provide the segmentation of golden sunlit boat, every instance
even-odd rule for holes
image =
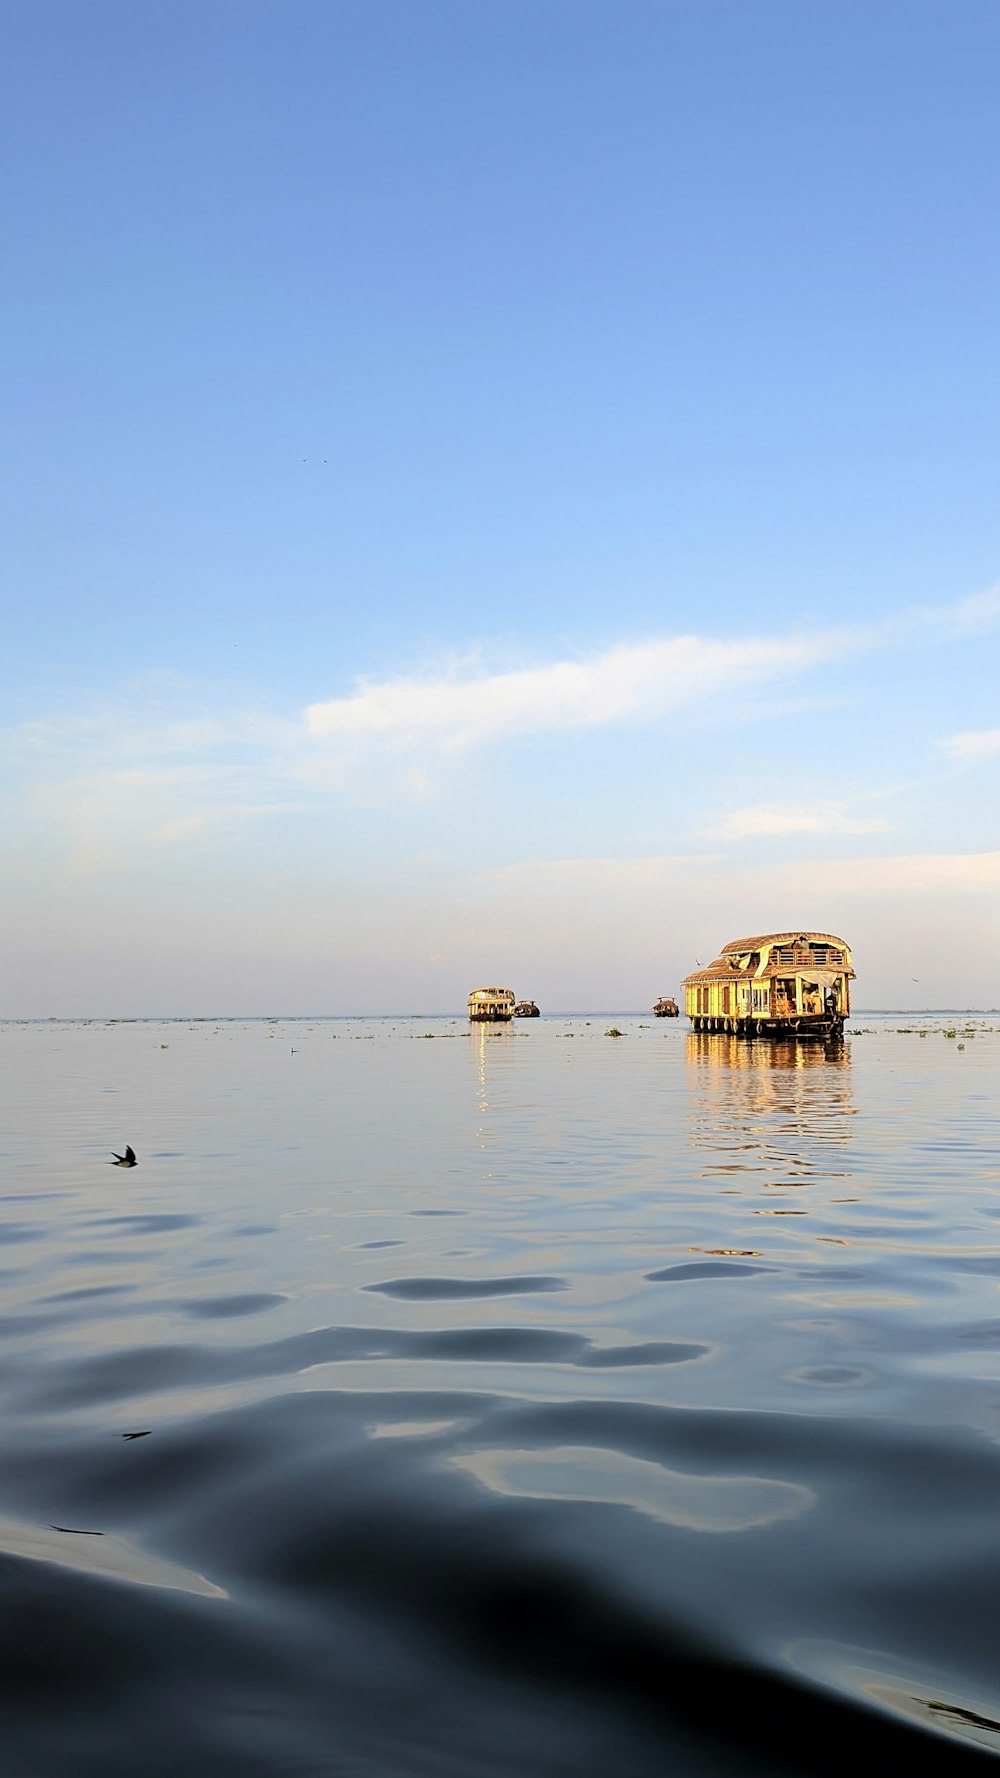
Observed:
[[[850,949],[841,938],[818,932],[781,932],[730,941],[713,963],[684,980],[685,1010],[696,1030],[723,1031],[744,1035],[825,1036],[840,1033],[850,1010],[850,982],[855,976]]]
[[[514,1014],[515,996],[511,989],[499,987],[481,987],[471,991],[468,998],[468,1015],[471,1022],[505,1022],[510,1020]]]

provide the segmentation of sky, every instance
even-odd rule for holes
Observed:
[[[0,1017],[463,1012],[472,985],[502,982],[548,1009],[641,1009],[741,934],[792,928],[833,931],[854,947],[858,1007],[1000,1007],[1000,109],[996,102],[1000,9],[991,0],[146,0],[7,0],[0,114],[3,225],[0,711]]]

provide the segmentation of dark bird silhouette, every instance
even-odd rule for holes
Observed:
[[[110,1164],[126,1168],[134,1168],[137,1164],[136,1156],[131,1146],[127,1145],[124,1155],[119,1155],[113,1151],[114,1159]]]

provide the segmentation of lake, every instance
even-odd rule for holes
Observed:
[[[859,1014],[841,1044],[750,1043],[643,1016],[593,1013],[471,1028],[461,1018],[2,1024],[4,1103],[0,1221],[0,1553],[4,1778],[332,1775],[356,1778],[659,1778],[663,1775],[841,1774],[849,1760],[890,1761],[907,1773],[983,1769],[1000,1751],[1000,1016]],[[107,1165],[129,1142],[139,1155],[134,1171]]]

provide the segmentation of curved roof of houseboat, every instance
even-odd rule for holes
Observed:
[[[736,952],[740,953],[761,949],[766,945],[793,943],[802,940],[832,944],[842,949],[850,949],[844,939],[832,934],[800,929],[796,931],[775,932],[729,941],[722,948],[722,956]]]
[[[719,956],[708,966],[696,971],[684,978],[684,986],[723,978],[732,980],[734,972],[745,979],[749,974],[766,979],[784,974],[785,967],[772,957],[761,970],[738,969],[737,959],[748,954],[800,942],[825,944],[844,953],[844,961],[837,971],[849,977],[854,977],[850,948],[842,938],[826,933],[799,930],[765,934],[731,941],[724,946]]]

